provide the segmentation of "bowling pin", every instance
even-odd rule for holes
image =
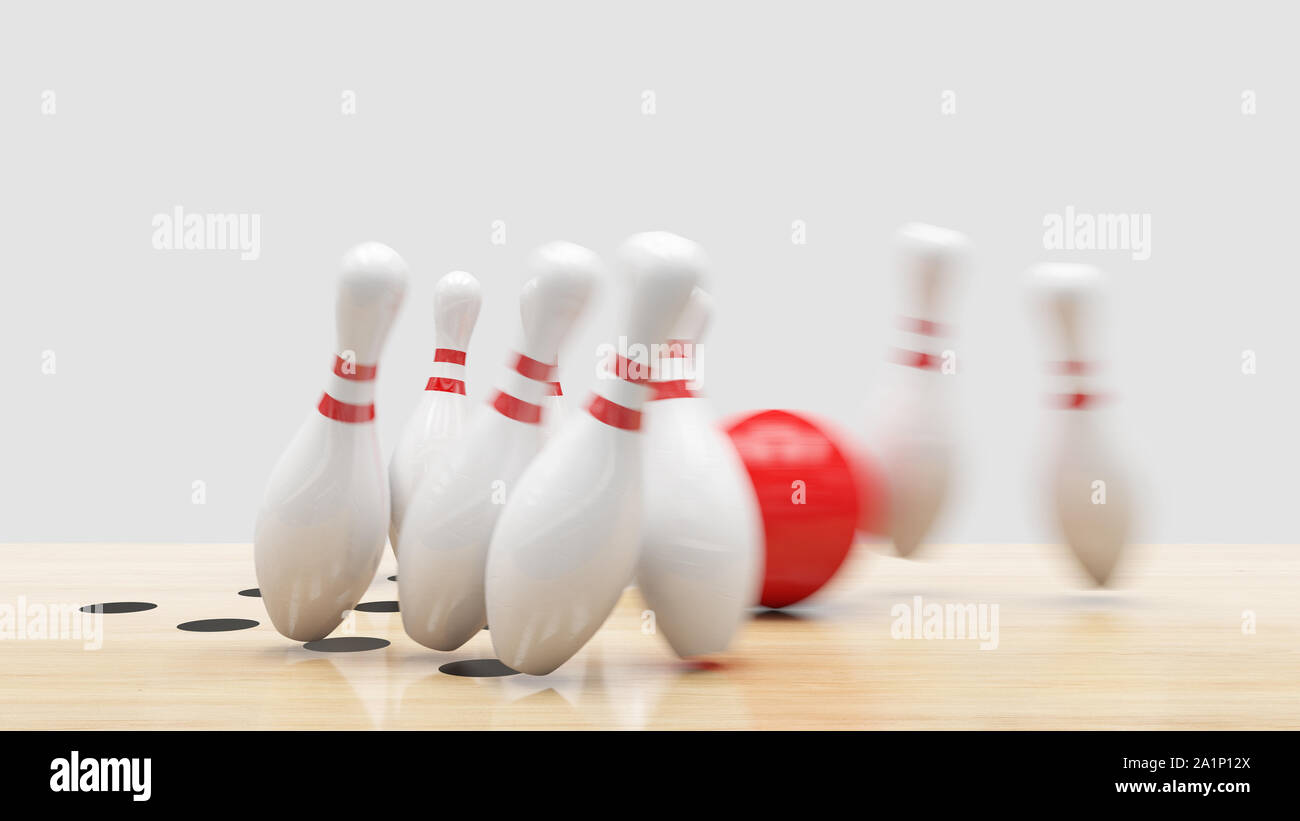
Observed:
[[[903,259],[904,313],[898,318],[904,337],[892,360],[902,367],[880,435],[881,462],[889,484],[889,532],[899,555],[907,557],[922,543],[941,512],[949,490],[953,448],[950,387],[952,362],[944,349],[947,327],[941,322],[945,296],[967,253],[968,241],[958,232],[922,224],[912,224],[902,227],[898,236]],[[859,522],[860,529],[868,530],[868,522]],[[867,515],[870,507],[862,505],[862,515]]]
[[[389,470],[392,510],[389,531],[390,542],[396,552],[401,523],[411,495],[431,464],[444,457],[462,434],[468,408],[465,385],[466,351],[481,308],[481,288],[476,278],[466,272],[456,271],[443,276],[434,287],[434,309],[436,345],[432,375],[428,378],[421,400],[407,422],[392,456]]]
[[[498,382],[489,407],[476,414],[466,433],[441,464],[432,466],[416,490],[399,535],[399,600],[404,630],[416,642],[436,650],[454,650],[479,632],[485,625],[484,570],[490,537],[507,499],[515,491],[516,481],[545,441],[541,425],[559,348],[586,305],[600,273],[600,262],[593,252],[571,243],[553,242],[539,248],[529,265],[536,274],[521,293],[522,342]]]
[[[1053,403],[1057,426],[1048,469],[1057,519],[1071,550],[1098,586],[1106,584],[1122,554],[1129,532],[1132,502],[1129,483],[1105,433],[1095,383],[1098,366],[1091,327],[1102,286],[1102,273],[1092,266],[1072,264],[1042,264],[1031,269],[1031,277],[1059,341],[1060,357],[1051,366],[1061,389]]]
[[[377,363],[408,285],[407,267],[395,251],[377,242],[355,246],[343,259],[336,311],[338,353],[324,394],[273,469],[257,517],[254,540],[256,573],[263,602],[275,628],[288,638],[303,642],[325,638],[357,603],[370,584],[382,556],[390,514],[389,488],[374,422],[374,382]]]
[[[610,356],[605,378],[600,378],[585,413],[574,413],[521,476],[494,532],[488,556],[486,591],[491,640],[501,661],[517,671],[541,676],[554,670],[576,653],[608,617],[635,568],[639,552],[642,521],[643,466],[640,435],[641,409],[648,395],[652,345],[663,343],[700,277],[704,258],[697,244],[666,232],[633,235],[619,250],[620,263],[631,275],[630,301],[624,321],[626,347]]]
[[[709,401],[698,393],[697,352],[711,313],[711,299],[697,286],[671,334],[667,356],[661,360],[661,380],[654,382],[655,396],[644,410],[645,492],[643,535],[637,583],[656,626],[679,657],[686,658],[725,650],[753,604],[757,603],[763,555],[763,527],[753,484],[729,437],[717,426]]]

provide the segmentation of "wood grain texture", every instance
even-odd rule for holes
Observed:
[[[452,654],[428,651],[405,637],[398,614],[356,612],[335,635],[377,636],[393,642],[385,649],[349,654],[312,652],[274,632],[259,600],[236,595],[255,583],[250,545],[0,545],[0,607],[73,605],[137,599],[160,605],[146,612],[103,616],[103,647],[87,650],[85,640],[20,638],[12,633],[0,640],[0,727],[7,729],[513,728],[1000,729],[1210,728],[1300,729],[1300,546],[1145,546],[1134,548],[1121,566],[1115,591],[1085,591],[1083,575],[1059,546],[929,546],[916,561],[899,560],[878,547],[860,545],[840,575],[818,597],[788,613],[759,613],[714,669],[696,669],[676,660],[661,637],[645,632],[640,597],[631,589],[596,638],[573,660],[548,677],[458,678],[438,672],[447,661],[492,657],[487,632]],[[998,647],[982,651],[977,640],[903,640],[890,637],[894,606],[912,604],[916,595],[926,603],[998,605]],[[250,618],[262,623],[255,629],[226,633],[184,633],[176,624],[204,618]],[[393,599],[395,562],[389,553],[365,601]],[[1257,618],[1256,633],[1242,631],[1247,610]]]

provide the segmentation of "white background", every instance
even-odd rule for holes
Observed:
[[[1044,335],[1025,301],[1023,269],[1044,258],[1095,262],[1111,274],[1105,340],[1124,456],[1143,481],[1139,540],[1158,542],[1297,542],[1296,228],[1300,103],[1295,14],[1282,3],[677,3],[639,3],[138,3],[4,4],[0,22],[0,541],[247,541],[269,468],[317,399],[332,357],[336,261],[352,243],[374,238],[394,246],[411,265],[415,281],[379,372],[380,438],[389,449],[429,374],[432,283],[453,267],[471,271],[484,283],[485,306],[469,352],[471,395],[483,399],[515,334],[523,261],[538,242],[563,237],[607,254],[630,232],[666,228],[700,241],[711,254],[718,314],[707,349],[708,389],[721,413],[769,407],[806,408],[861,429],[866,404],[883,377],[896,295],[892,234],[903,221],[925,220],[967,232],[977,251],[956,298],[961,467],[957,494],[934,538],[968,543],[1053,540],[1035,485],[1041,458]],[[1152,258],[1134,263],[1127,252],[1046,252],[1042,219],[1071,205],[1082,212],[1151,214]],[[233,251],[155,251],[150,220],[179,204],[188,212],[261,214],[262,257],[246,263]],[[562,378],[575,402],[590,383],[594,347],[612,332],[618,284],[611,281],[567,349]],[[792,221],[807,221],[807,245],[791,243]],[[1257,352],[1258,374],[1241,373],[1242,351]],[[356,116],[340,114],[343,90],[356,92]],[[940,113],[943,91],[956,93],[956,116]],[[505,221],[507,244],[491,244],[493,220]],[[206,482],[207,504],[191,504],[193,481]],[[1258,113],[1242,115],[1244,90],[1256,92]],[[40,372],[45,350],[56,352],[57,374]],[[54,91],[58,113],[41,113],[44,91]],[[643,91],[655,92],[656,114],[642,114]]]

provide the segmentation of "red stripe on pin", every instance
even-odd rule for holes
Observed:
[[[351,404],[342,402],[325,393],[318,405],[318,411],[327,418],[337,421],[348,423],[358,423],[372,421],[375,416],[374,404],[362,405]]]
[[[651,380],[651,368],[649,364],[642,364],[635,360],[626,358],[614,352],[606,363],[607,370],[619,379],[638,384],[647,383]]]
[[[554,396],[562,396],[562,390],[560,382],[550,382],[550,394]]]
[[[652,383],[651,387],[655,393],[651,401],[675,398],[690,398],[696,396],[695,392],[691,390],[687,380],[683,379]]]
[[[599,421],[607,425],[629,431],[639,431],[641,424],[641,412],[622,406],[610,401],[599,395],[594,395],[588,407],[589,412]]]
[[[947,329],[941,324],[921,318],[905,317],[899,317],[899,325],[905,330],[910,332],[928,336],[938,336],[947,335]]]
[[[425,391],[440,391],[465,395],[465,383],[461,380],[443,377],[431,377],[426,384]]]
[[[1071,410],[1086,410],[1098,403],[1100,399],[1099,395],[1080,393],[1072,394],[1060,394],[1055,397],[1055,402],[1058,407]]]
[[[929,353],[899,349],[895,349],[894,354],[894,360],[899,364],[924,369],[934,369],[938,367],[938,359]]]
[[[492,402],[493,408],[506,417],[523,423],[536,424],[540,422],[542,413],[541,406],[528,403],[502,392],[498,391]]]
[[[1085,375],[1093,369],[1093,364],[1085,361],[1072,360],[1062,361],[1049,363],[1049,369],[1053,372],[1068,375]]]
[[[513,369],[525,377],[538,381],[549,381],[554,369],[554,365],[547,364],[531,358],[523,354],[519,354]]]
[[[434,362],[446,362],[454,364],[463,365],[466,363],[466,352],[457,350],[439,348],[435,350]]]
[[[691,342],[683,340],[670,340],[667,345],[667,349],[662,358],[667,358],[671,359],[678,358],[689,358],[688,350],[690,350]]]
[[[360,365],[336,355],[336,361],[334,367],[334,374],[346,380],[355,381],[370,381],[375,379],[377,365]]]

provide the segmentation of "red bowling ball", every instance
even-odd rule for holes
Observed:
[[[765,568],[761,594],[761,604],[775,609],[797,603],[817,591],[832,578],[850,552],[860,518],[883,527],[884,494],[879,472],[853,443],[829,425],[785,410],[766,410],[747,415],[724,425],[739,453],[755,487],[765,532]],[[871,505],[876,513],[860,517],[860,505]]]

